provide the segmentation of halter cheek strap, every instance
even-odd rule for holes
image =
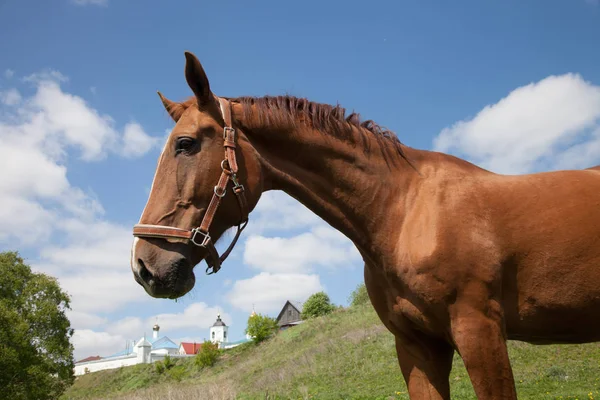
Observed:
[[[236,139],[235,130],[232,126],[231,105],[226,99],[218,98],[223,119],[225,123],[223,134],[225,155],[224,159],[221,163],[222,172],[219,180],[213,191],[213,195],[200,226],[189,230],[174,227],[159,225],[137,224],[133,227],[133,236],[138,237],[170,239],[183,239],[190,243],[203,248],[208,252],[205,258],[207,264],[206,273],[210,275],[217,272],[234,247],[241,233],[248,223],[248,208],[243,185],[239,183],[237,176],[238,168],[236,157]],[[209,230],[222,199],[227,194],[227,185],[231,181],[233,185],[232,190],[236,197],[240,210],[241,218],[234,238],[225,252],[220,257],[209,233]]]

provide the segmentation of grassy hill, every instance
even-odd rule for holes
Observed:
[[[80,377],[61,399],[119,399],[123,400],[212,399],[409,399],[396,359],[393,337],[381,324],[371,305],[338,310],[329,316],[316,319],[279,333],[276,337],[260,345],[246,345],[226,351],[214,367],[199,369],[191,359],[181,360],[172,368],[160,374],[153,365],[141,365],[93,373]],[[519,342],[509,342],[509,350],[520,399],[600,399],[600,344],[534,346]],[[476,399],[462,362],[456,354],[451,379],[452,399]]]

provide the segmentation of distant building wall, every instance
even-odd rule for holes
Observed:
[[[82,375],[87,372],[94,372],[107,369],[111,369],[134,365],[138,363],[137,354],[133,354],[129,355],[106,360],[98,360],[81,363],[75,365],[74,372],[75,375]]]
[[[138,360],[137,354],[131,354],[131,355],[108,359],[104,359],[76,364],[74,370],[75,377],[84,374],[103,370],[114,369],[122,367],[135,365],[140,363]],[[166,353],[158,354],[154,351],[150,356],[150,363],[165,359]],[[169,354],[171,358],[179,358],[192,357],[192,355]]]

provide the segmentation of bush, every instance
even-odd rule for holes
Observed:
[[[350,306],[357,306],[370,303],[370,299],[367,292],[365,284],[361,283],[361,284],[357,285],[356,289],[352,292],[349,298]]]
[[[162,361],[156,361],[154,364],[155,371],[159,374],[163,374],[166,371],[170,370],[175,364],[175,363],[171,357],[167,354]]]
[[[186,372],[185,367],[180,365],[173,368],[168,371],[168,377],[178,382],[180,382],[183,378]]]
[[[195,364],[200,367],[210,367],[214,365],[218,359],[221,353],[219,349],[217,344],[210,341],[204,341],[200,349],[195,357]]]
[[[302,319],[308,319],[326,315],[332,312],[336,307],[332,304],[331,304],[329,296],[325,292],[321,291],[310,296],[306,301],[303,306]]]
[[[155,371],[159,374],[163,374],[165,370],[165,367],[162,361],[157,361],[154,363]]]
[[[171,357],[167,354],[164,358],[163,361],[165,369],[169,370],[170,369],[175,365],[175,363]]]
[[[278,329],[277,323],[275,319],[261,314],[256,314],[248,317],[248,324],[245,333],[249,334],[252,338],[255,343],[259,343],[267,339],[273,335]]]

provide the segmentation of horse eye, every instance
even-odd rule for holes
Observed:
[[[181,137],[176,140],[176,146],[175,150],[176,154],[178,154],[182,152],[188,152],[193,149],[194,146],[196,142],[195,140],[189,137]]]

